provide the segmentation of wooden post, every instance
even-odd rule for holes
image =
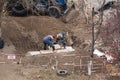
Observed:
[[[80,71],[82,68],[82,59],[80,55]]]
[[[91,75],[92,73],[92,63],[93,65],[92,60],[91,60],[89,61],[88,62],[88,75]]]

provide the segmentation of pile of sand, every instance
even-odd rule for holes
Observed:
[[[69,31],[66,27],[64,23],[58,19],[52,18],[53,17],[43,16],[38,16],[22,17],[13,17],[13,16],[11,17],[9,16],[5,18],[4,19],[2,23],[2,33],[4,40],[5,38],[6,43],[11,44],[13,44],[16,48],[18,50],[40,50],[42,47],[42,40],[44,36],[51,34],[55,34],[62,31],[65,32]]]

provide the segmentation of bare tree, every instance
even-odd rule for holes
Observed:
[[[117,54],[115,55],[120,55],[120,22],[119,24],[120,20],[120,11],[119,13],[120,9],[118,6],[117,8],[113,7],[117,10],[117,15],[113,12],[110,13],[110,15],[112,15],[104,24],[103,26],[102,24],[100,35],[105,45],[105,46],[110,47],[110,50],[111,52]]]

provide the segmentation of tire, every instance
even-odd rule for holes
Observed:
[[[49,7],[49,16],[53,17],[58,18],[61,16],[60,11],[59,9],[55,7],[51,7],[50,9]]]
[[[60,76],[67,76],[68,75],[68,71],[66,70],[59,70],[58,72],[57,70],[57,75]]]
[[[15,13],[17,15],[24,15],[28,12],[27,11],[22,5],[23,4],[19,4],[15,5],[12,9],[13,13]]]

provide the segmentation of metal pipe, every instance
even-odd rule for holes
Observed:
[[[95,41],[94,36],[94,19],[93,21],[94,17],[94,6],[92,9],[92,38],[91,51],[91,56],[93,59],[93,54]]]

